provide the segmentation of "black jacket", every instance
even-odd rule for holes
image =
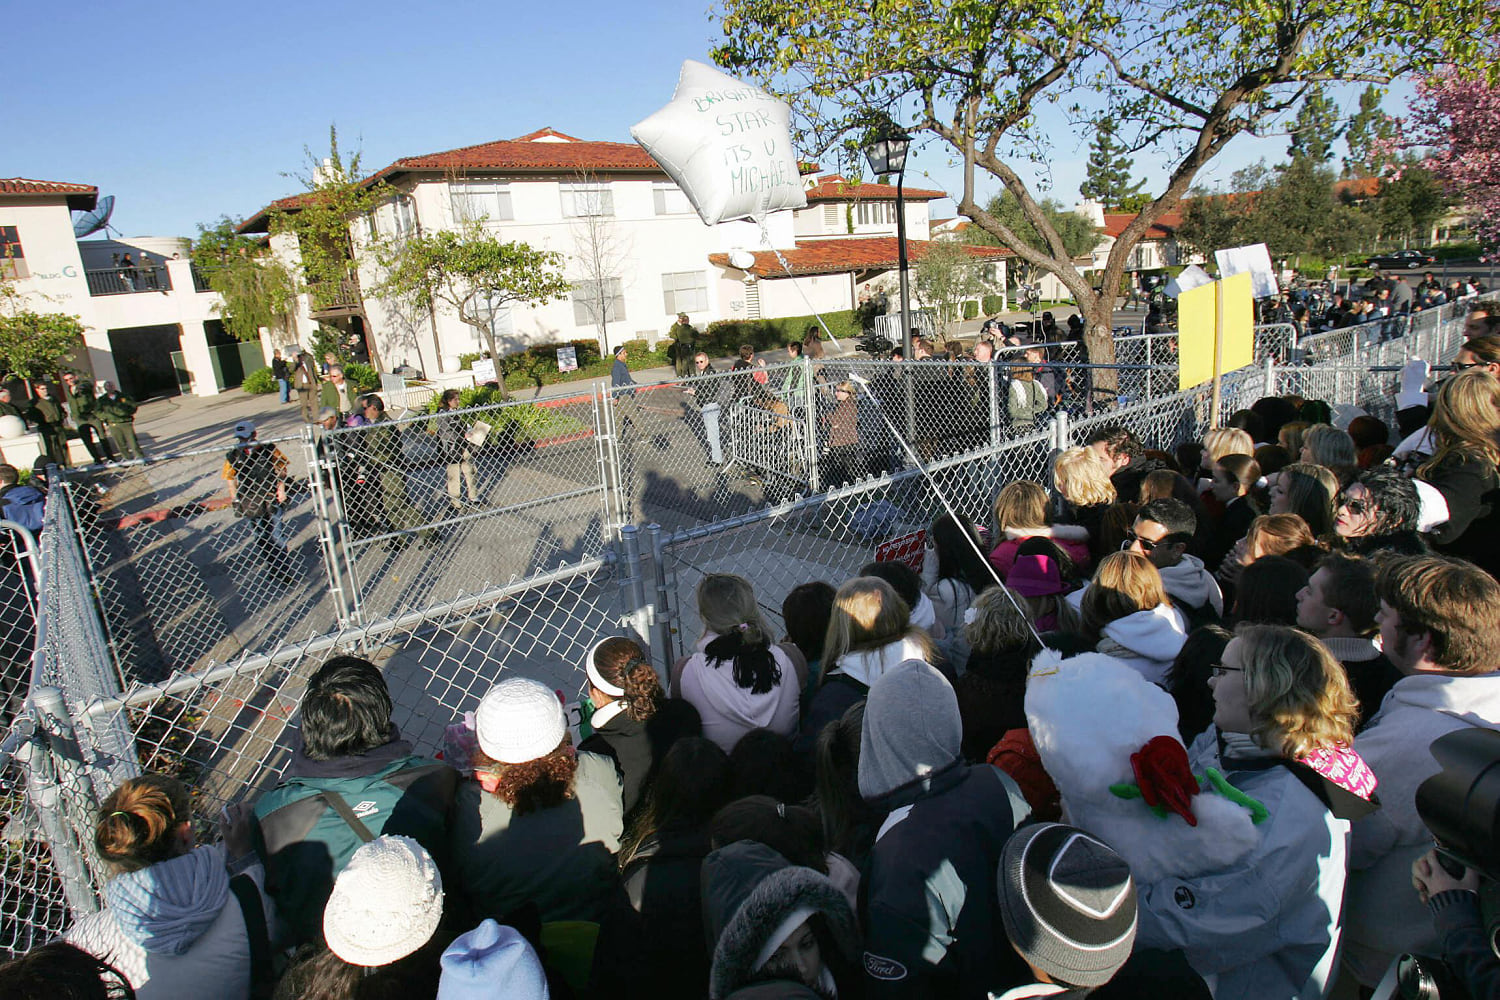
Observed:
[[[872,851],[865,903],[865,997],[976,1000],[1034,980],[1015,952],[1004,946],[1006,935],[998,903],[997,872],[1003,844],[1030,809],[1015,782],[990,764],[971,766],[959,762],[932,776],[913,801],[899,790],[883,804],[899,809],[904,799],[911,811],[883,831]]]
[[[654,757],[646,723],[635,721],[623,710],[579,744],[579,751],[599,754],[612,759],[621,777],[624,812],[627,816],[633,811],[643,795],[647,780],[654,766]]]
[[[1438,527],[1431,536],[1435,548],[1441,553],[1467,559],[1493,575],[1500,571],[1500,478],[1493,464],[1479,457],[1454,457],[1421,478],[1441,492],[1448,505],[1449,517],[1447,523]]]

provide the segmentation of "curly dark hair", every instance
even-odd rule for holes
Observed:
[[[578,761],[575,750],[566,738],[553,752],[537,759],[517,764],[507,764],[496,761],[481,750],[475,750],[473,763],[476,770],[484,770],[497,777],[499,781],[494,794],[512,808],[516,817],[558,806],[574,797],[574,782]]]
[[[665,698],[660,682],[643,649],[635,641],[621,637],[614,637],[604,641],[595,651],[593,657],[594,666],[605,679],[625,692],[621,699],[624,704],[626,714],[634,721],[645,722],[655,714]]]

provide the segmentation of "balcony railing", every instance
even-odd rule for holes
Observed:
[[[358,312],[362,309],[362,300],[358,280],[351,278],[346,278],[336,282],[319,283],[310,288],[310,312],[314,318],[331,315],[345,315]]]
[[[85,271],[90,296],[102,296],[146,292],[165,292],[173,290],[168,268],[161,266],[117,267]]]

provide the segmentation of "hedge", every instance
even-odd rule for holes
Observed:
[[[784,347],[793,339],[801,341],[809,327],[819,323],[815,315],[772,319],[746,320],[722,320],[711,323],[705,330],[700,332],[694,347],[707,353],[712,357],[728,357],[736,354],[741,344],[750,344],[758,351],[772,350]],[[858,338],[862,334],[853,310],[842,310],[821,314],[821,318],[833,336],[841,340]],[[819,339],[828,339],[819,326]]]
[[[461,418],[466,426],[472,426],[475,421],[481,419],[492,425],[486,439],[487,444],[543,441],[582,433],[592,429],[590,425],[566,410],[529,403],[517,403],[506,407],[479,413],[464,413]],[[486,385],[459,391],[460,410],[503,403],[499,390]],[[436,414],[441,407],[441,396],[434,396],[425,407],[425,413]]]
[[[970,320],[977,318],[979,311],[979,303],[974,300],[968,300],[963,303],[963,319]]]
[[[271,368],[267,366],[252,371],[245,376],[240,387],[243,391],[253,394],[268,394],[278,390],[278,384],[272,374]]]
[[[985,295],[982,300],[982,310],[987,315],[993,315],[1001,311],[1004,300],[1002,296],[998,295]]]

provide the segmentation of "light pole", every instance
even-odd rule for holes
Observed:
[[[863,151],[873,173],[878,177],[894,173],[897,177],[896,194],[896,210],[898,249],[898,269],[903,360],[912,361],[913,349],[909,312],[908,267],[903,195],[904,171],[911,137],[889,121],[885,126],[870,139]]]

